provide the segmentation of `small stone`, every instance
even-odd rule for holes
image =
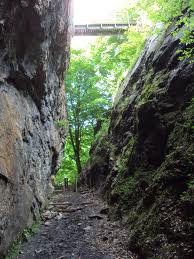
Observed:
[[[48,221],[43,224],[46,226],[48,226],[52,224],[50,223],[52,222]]]
[[[36,255],[37,254],[39,254],[44,250],[41,249],[39,250],[35,250]]]
[[[56,216],[55,219],[58,220],[62,219],[63,217],[62,213],[58,213],[60,214]]]
[[[87,226],[87,227],[83,229],[86,231],[90,231],[92,229],[91,226]]]
[[[63,243],[59,243],[58,246],[58,247],[62,248],[64,244]]]
[[[115,244],[116,244],[120,241],[118,239],[114,239],[113,242]]]
[[[42,218],[45,220],[49,220],[53,218],[57,215],[57,212],[55,212],[47,210],[48,211],[46,211],[42,214]]]
[[[95,219],[102,220],[104,218],[102,216],[98,215],[90,215],[89,218],[91,219]]]

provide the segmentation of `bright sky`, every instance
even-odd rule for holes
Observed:
[[[108,16],[115,11],[117,11],[123,7],[125,7],[129,4],[130,0],[74,0],[74,23],[77,24],[83,24],[91,22],[96,19],[98,20],[106,18]]]
[[[118,11],[124,7],[129,6],[130,2],[134,2],[134,0],[74,0],[74,24],[82,24],[91,23],[96,20],[98,21],[103,20],[110,17],[113,12]],[[77,49],[82,48],[87,48],[87,46],[91,43],[95,41],[96,37],[89,37],[84,36],[80,37],[74,37],[72,41],[72,47]]]

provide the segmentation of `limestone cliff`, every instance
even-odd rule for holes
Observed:
[[[110,216],[122,219],[129,229],[129,248],[138,253],[141,258],[194,258],[194,172],[193,139],[192,118],[194,110],[192,100],[194,89],[194,64],[187,60],[179,61],[177,50],[186,48],[179,41],[179,35],[173,37],[172,32],[177,28],[173,25],[167,29],[163,35],[152,37],[147,43],[141,56],[121,87],[120,93],[116,97],[111,117],[110,126],[107,132],[100,133],[90,152],[90,159],[87,167],[83,173],[82,180],[91,186],[95,186],[108,200],[111,207]]]
[[[71,0],[2,0],[0,4],[0,259],[14,240],[25,226],[29,226],[38,216],[40,207],[44,205],[49,191],[49,177],[55,170],[59,156],[63,147],[64,133],[61,129],[57,127],[57,120],[65,118],[63,79],[63,75],[68,63],[70,37],[71,31],[70,25],[71,13]]]

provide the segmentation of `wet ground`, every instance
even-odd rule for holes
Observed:
[[[36,234],[28,240],[28,242],[23,243],[20,254],[17,259],[76,259],[127,259],[138,258],[127,249],[127,233],[123,227],[117,222],[112,222],[108,220],[107,213],[107,205],[100,200],[95,194],[89,191],[83,191],[78,193],[73,192],[69,193],[55,195],[51,201],[47,211],[44,212],[42,216],[44,220]]]

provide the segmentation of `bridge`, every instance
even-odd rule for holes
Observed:
[[[74,25],[74,36],[105,36],[121,34],[128,30],[129,26],[135,26],[137,21],[131,20],[127,12],[118,12],[113,14],[112,15],[111,17],[107,19],[103,19],[99,21],[96,20],[91,23],[84,24]]]

